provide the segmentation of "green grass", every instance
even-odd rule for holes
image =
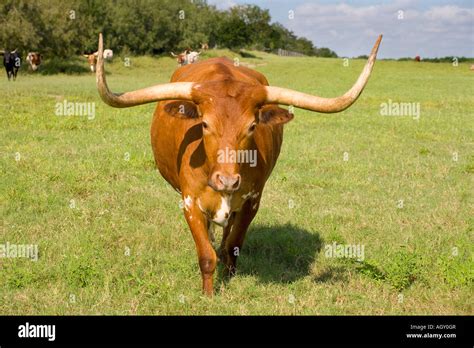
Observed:
[[[35,262],[22,258],[0,258],[0,314],[431,314],[467,314],[473,312],[473,272],[474,75],[465,63],[455,67],[449,64],[378,61],[370,81],[357,104],[340,114],[324,115],[295,109],[295,119],[285,127],[285,140],[278,163],[266,187],[259,212],[252,225],[240,257],[238,275],[229,282],[216,275],[216,295],[211,300],[202,296],[200,277],[193,240],[179,208],[179,198],[155,169],[148,132],[155,104],[126,109],[112,109],[99,100],[93,74],[59,75],[20,74],[16,83],[8,83],[3,75],[0,86],[0,203],[2,219],[0,243],[39,244],[39,260]],[[331,97],[343,93],[354,83],[365,61],[352,60],[347,68],[340,59],[284,58],[252,52],[257,58],[239,58],[240,62],[264,72],[271,84]],[[125,67],[118,56],[107,68],[109,85],[116,91],[135,89],[167,81],[177,64],[171,58],[131,57],[131,67]],[[421,118],[379,116],[380,104],[390,99],[395,102],[420,102]],[[95,118],[55,115],[55,104],[64,100],[96,103]],[[365,246],[365,260],[325,257],[324,246],[333,242]],[[226,53],[234,58],[238,54],[210,51],[208,57]],[[343,160],[344,151],[349,154],[348,162]]]

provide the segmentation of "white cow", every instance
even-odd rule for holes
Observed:
[[[113,58],[113,51],[110,49],[105,49],[103,53],[103,58],[109,60]]]

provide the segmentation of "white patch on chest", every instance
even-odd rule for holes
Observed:
[[[184,203],[186,211],[190,211],[189,210],[192,204],[192,198],[188,195],[186,198],[185,196]]]
[[[220,206],[216,212],[212,219],[212,221],[221,226],[224,227],[227,225],[229,216],[230,216],[230,204],[231,196],[227,195],[223,195],[222,197],[221,195],[221,202]]]

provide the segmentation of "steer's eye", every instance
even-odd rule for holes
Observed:
[[[249,127],[248,132],[250,133],[254,132],[254,131],[256,128],[257,124],[255,122]]]
[[[202,121],[202,125],[203,129],[207,130],[209,127],[208,123],[206,121]]]

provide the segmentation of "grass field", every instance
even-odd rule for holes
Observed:
[[[211,299],[203,297],[194,243],[179,206],[180,197],[155,170],[148,133],[155,104],[126,109],[112,109],[99,100],[93,74],[69,75],[37,75],[22,73],[14,84],[2,76],[0,86],[1,244],[38,244],[39,256],[37,262],[24,258],[0,258],[0,314],[336,314],[473,314],[474,266],[473,246],[474,102],[474,73],[465,65],[378,61],[365,91],[355,105],[341,114],[325,115],[295,109],[295,119],[285,127],[285,138],[280,159],[266,187],[259,212],[250,229],[239,262],[238,275],[227,283],[217,274],[215,297]],[[344,93],[357,78],[365,62],[352,59],[346,68],[341,59],[285,58],[257,53],[255,58],[241,58],[241,62],[264,73],[272,84],[329,97]],[[107,66],[109,86],[116,91],[131,90],[167,81],[176,66],[171,58],[132,57],[128,68],[118,58]],[[95,118],[55,115],[56,104],[64,101],[95,103]],[[379,115],[382,102],[420,102],[420,117]],[[326,257],[325,246],[334,243],[364,246],[364,259]]]

